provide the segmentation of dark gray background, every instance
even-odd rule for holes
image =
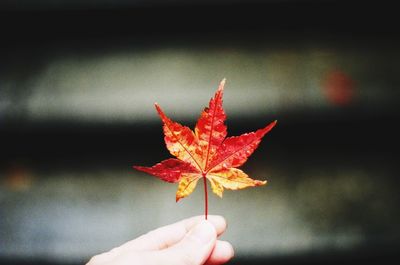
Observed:
[[[20,2],[2,2],[0,13],[0,151],[0,262],[12,264],[73,264],[83,262],[93,255],[105,251],[152,229],[203,212],[203,195],[201,186],[188,198],[176,204],[174,198],[176,186],[133,170],[131,165],[151,165],[171,156],[164,147],[161,126],[152,103],[158,102],[171,118],[192,127],[222,78],[228,78],[224,100],[229,134],[236,135],[257,129],[276,119],[278,123],[243,168],[253,178],[269,180],[268,186],[233,192],[226,191],[222,200],[210,194],[210,213],[224,215],[230,226],[223,238],[235,245],[236,263],[247,262],[292,264],[299,263],[325,263],[384,262],[393,256],[399,245],[398,143],[399,49],[398,30],[393,8],[384,2],[329,1],[319,2],[297,1],[219,1],[215,3],[154,2],[150,3],[117,1],[43,2]]]

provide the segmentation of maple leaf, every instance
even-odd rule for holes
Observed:
[[[202,112],[193,131],[189,128],[175,122],[168,118],[157,103],[155,105],[157,111],[163,123],[164,138],[167,148],[172,155],[176,157],[165,160],[151,167],[134,166],[135,169],[140,170],[155,176],[165,181],[174,183],[179,182],[176,194],[176,202],[191,194],[195,188],[198,181],[203,178],[205,193],[205,215],[207,219],[208,206],[207,191],[207,179],[210,181],[212,190],[217,196],[222,197],[224,189],[235,190],[256,186],[265,185],[267,181],[254,180],[241,170],[237,168],[244,164],[250,155],[255,151],[264,135],[268,133],[275,125],[276,120],[265,127],[254,132],[247,133],[234,137],[227,137],[227,128],[225,124],[226,116],[222,105],[223,91],[225,83],[225,78],[221,82],[214,96],[210,101],[208,106]]]

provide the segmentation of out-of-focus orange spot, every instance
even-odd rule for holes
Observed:
[[[33,181],[32,175],[29,172],[29,171],[22,167],[11,167],[7,172],[4,180],[4,184],[9,190],[16,191],[24,191],[28,190],[31,186]]]
[[[329,72],[324,79],[322,87],[323,88],[323,92],[329,102],[335,105],[340,106],[345,106],[351,104],[354,98],[355,90],[355,83],[351,77],[343,71],[339,70],[335,70]]]

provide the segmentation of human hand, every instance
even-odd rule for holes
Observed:
[[[208,221],[204,220],[204,216],[200,216],[189,218],[173,224],[159,228],[126,243],[107,252],[95,256],[91,258],[87,265],[143,265],[141,264],[150,265],[166,264],[181,265],[198,265],[202,264],[211,265],[223,264],[230,260],[234,254],[231,244],[217,239],[226,229],[226,222],[224,217],[208,215]]]

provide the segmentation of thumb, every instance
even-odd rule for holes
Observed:
[[[173,246],[167,249],[163,250],[159,252],[162,263],[159,264],[168,264],[191,265],[197,265],[204,264],[207,260],[211,254],[211,253],[214,248],[217,238],[217,233],[213,225],[208,221],[204,220],[200,222],[193,228],[189,232],[180,242]]]

